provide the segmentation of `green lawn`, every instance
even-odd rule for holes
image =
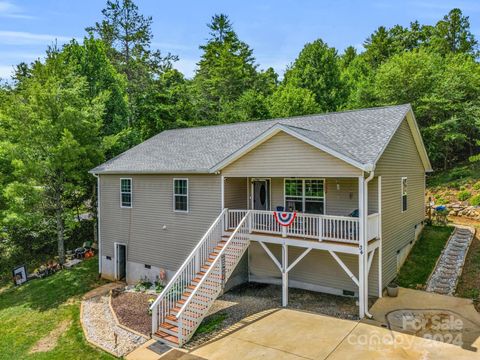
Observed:
[[[99,350],[94,349],[86,343],[79,320],[81,295],[102,283],[98,279],[98,259],[94,258],[83,262],[70,270],[63,270],[50,277],[39,280],[33,280],[20,287],[7,289],[0,292],[0,359],[83,359],[113,359],[113,357]],[[40,352],[29,354],[30,349],[40,340],[44,338],[62,322],[71,320],[71,325],[68,329],[59,339],[56,347],[47,352]]]
[[[420,237],[414,246],[398,275],[397,282],[401,287],[415,288],[419,284],[425,285],[428,278],[433,269],[440,254],[454,227],[446,226],[425,226],[425,227]]]

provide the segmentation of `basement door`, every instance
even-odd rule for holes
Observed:
[[[120,244],[116,244],[116,252],[117,272],[116,276],[117,280],[124,280],[126,276],[126,245]]]

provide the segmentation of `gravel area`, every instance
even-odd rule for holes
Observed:
[[[112,298],[111,304],[113,309],[115,312],[119,322],[123,325],[128,327],[138,332],[147,336],[150,336],[151,330],[151,316],[148,312],[149,305],[149,299],[156,299],[157,295],[142,293],[128,292],[124,292]]]
[[[109,294],[88,299],[83,301],[83,309],[82,320],[86,334],[88,340],[101,346],[110,351],[118,356],[123,356],[147,341],[147,339],[117,326],[109,305]]]
[[[226,318],[218,325],[214,331],[194,336],[191,340],[185,347],[188,349],[194,348],[210,340],[232,325],[249,316],[268,310],[272,310],[281,307],[281,286],[255,283],[247,283],[234,288],[217,299],[210,310],[208,316],[203,320],[207,323],[214,313],[226,313]],[[289,303],[288,308],[334,316],[339,318],[355,320],[358,319],[358,308],[355,298],[338,296],[322,293],[290,288],[289,291]]]
[[[457,225],[455,230],[443,251],[433,272],[427,284],[426,291],[447,295],[453,295],[457,286],[458,280],[461,275],[467,252],[474,235],[474,229]]]

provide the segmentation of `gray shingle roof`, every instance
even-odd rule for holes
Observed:
[[[163,173],[210,172],[214,166],[277,124],[285,126],[306,138],[334,151],[355,162],[366,165],[375,164],[401,122],[411,108],[409,104],[403,105],[374,108],[306,116],[237,123],[233,124],[170,130],[163,132],[89,171],[93,173]]]

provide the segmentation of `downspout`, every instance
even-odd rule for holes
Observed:
[[[367,262],[368,258],[368,246],[367,233],[368,211],[368,183],[373,179],[374,175],[374,171],[373,168],[369,175],[365,180],[364,185],[365,183],[364,194],[364,206],[365,208],[363,212],[364,218],[365,223],[363,228],[364,232],[363,240],[364,242],[363,247],[366,251],[365,262]],[[364,307],[365,305],[364,314],[370,319],[374,317],[369,313],[368,304],[368,276],[369,278],[368,267],[364,266],[365,270],[364,273],[365,278],[364,281],[364,292],[365,296]]]
[[[101,244],[100,217],[100,178],[98,174],[93,173],[92,175],[97,178],[97,229],[98,235],[97,233],[98,245],[98,255],[99,259],[98,260],[98,264],[99,274],[102,274],[102,261]]]

